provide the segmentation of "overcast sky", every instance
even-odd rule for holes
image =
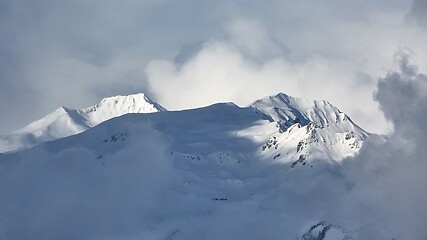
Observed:
[[[427,72],[427,5],[425,0],[375,0],[341,1],[337,0],[317,1],[265,1],[193,0],[183,1],[161,0],[86,1],[82,0],[0,0],[0,133],[6,133],[21,127],[63,106],[81,108],[96,104],[105,96],[145,92],[169,110],[198,107],[221,101],[233,101],[240,105],[246,105],[259,98],[280,92],[299,97],[328,100],[352,117],[355,122],[369,131],[383,133],[391,130],[373,97],[379,78],[388,72],[397,69],[402,57],[407,55],[420,72]]]

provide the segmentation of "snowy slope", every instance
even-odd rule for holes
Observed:
[[[79,134],[40,144],[33,148],[14,153],[0,155],[0,186],[17,180],[7,178],[7,172],[29,176],[13,186],[22,186],[0,199],[2,205],[15,205],[14,210],[1,212],[0,220],[3,224],[0,233],[13,239],[64,239],[74,233],[75,238],[86,238],[88,233],[94,239],[295,239],[341,240],[350,239],[350,234],[344,227],[324,222],[324,209],[330,208],[328,199],[333,199],[345,185],[338,174],[334,174],[336,162],[347,156],[355,154],[369,134],[356,125],[344,114],[327,102],[303,100],[280,94],[262,99],[247,107],[240,107],[232,103],[221,103],[203,108],[180,111],[161,111],[150,114],[129,114],[103,122]],[[15,203],[23,194],[30,197],[31,203]],[[24,221],[29,223],[24,231],[13,227]],[[51,215],[40,222],[38,216],[46,212]],[[82,110],[87,115],[100,111],[98,106],[96,111]],[[21,204],[29,205],[30,210],[22,210]],[[49,192],[47,199],[38,191]],[[327,188],[319,187],[318,183],[327,184]],[[50,119],[58,120],[57,114]]]
[[[134,117],[140,121],[152,124],[154,128],[174,141],[173,151],[184,156],[209,157],[216,156],[215,159],[221,159],[220,155],[234,155],[233,160],[238,156],[267,159],[268,161],[286,163],[290,164],[291,168],[301,165],[305,165],[312,160],[333,162],[356,154],[369,134],[354,123],[348,116],[326,101],[312,101],[299,98],[294,98],[281,93],[280,94],[262,99],[247,107],[242,108],[232,103],[220,103],[204,108],[181,111],[173,111]],[[88,115],[99,111],[96,106],[85,110],[78,110]],[[84,119],[94,119],[89,117]],[[91,124],[95,121],[91,120]]]
[[[43,118],[32,123],[27,126],[8,135],[0,136],[0,152],[8,152],[31,147],[40,143],[76,134],[84,131],[106,120],[129,113],[151,113],[165,110],[164,108],[150,99],[142,93],[124,96],[117,96],[103,99],[99,104],[85,109],[77,110],[63,107],[59,108],[52,113]]]
[[[270,138],[263,147],[264,154],[280,159],[282,155],[286,155],[285,159],[294,159],[293,166],[297,164],[306,164],[306,159],[339,160],[357,153],[363,142],[370,135],[358,126],[344,113],[327,101],[319,100],[310,100],[299,98],[294,98],[282,93],[256,101],[251,106],[265,115],[267,119],[276,123],[279,132]]]

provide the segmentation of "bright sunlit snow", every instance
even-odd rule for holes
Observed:
[[[122,0],[83,1],[75,0],[0,0],[0,240],[363,240],[427,240],[427,38],[427,0],[278,1]]]
[[[106,120],[129,113],[149,113],[153,112],[164,111],[164,108],[147,97],[142,93],[126,96],[117,96],[103,99],[100,103],[89,108],[78,110],[61,107],[54,112],[41,119],[34,122],[23,128],[13,132],[8,135],[0,136],[0,152],[8,152],[26,148],[48,141],[76,134],[86,130]]]
[[[317,206],[312,206],[313,215],[308,213],[295,213],[307,199],[303,195],[325,197],[322,189],[314,185],[318,181],[324,181],[321,172],[338,171],[333,164],[357,153],[369,134],[353,123],[349,117],[325,101],[312,101],[294,98],[281,93],[258,101],[244,109],[232,103],[220,103],[204,108],[181,111],[166,111],[151,100],[148,110],[136,107],[132,96],[108,98],[94,107],[83,110],[73,110],[61,109],[19,131],[33,135],[47,135],[40,130],[74,130],[67,121],[77,112],[92,124],[78,130],[85,132],[66,138],[49,134],[53,138],[62,138],[55,141],[43,143],[31,149],[1,156],[0,160],[4,163],[1,174],[2,188],[12,185],[19,188],[2,198],[3,205],[16,206],[2,213],[7,219],[5,235],[14,238],[65,238],[74,232],[79,239],[93,233],[95,238],[123,237],[129,233],[131,237],[157,239],[224,239],[292,237],[305,231],[301,236],[305,240],[315,233],[309,229],[299,229],[308,222],[320,222],[324,220]],[[321,222],[328,239],[339,239],[333,236],[347,236],[344,228]],[[126,112],[150,112],[129,114],[96,125],[95,116],[100,119]],[[333,182],[336,186],[324,193],[334,195],[333,189],[346,187],[338,182]],[[31,198],[16,202],[19,194],[28,194]],[[28,231],[20,231],[12,226],[22,223]],[[47,214],[43,222],[35,224],[37,216]],[[28,205],[30,209],[23,211],[19,210],[19,205]],[[37,195],[39,191],[48,191],[49,196]],[[327,181],[332,181],[339,176],[326,176]],[[24,179],[16,179],[11,176],[26,175]]]

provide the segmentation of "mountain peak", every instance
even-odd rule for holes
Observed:
[[[79,110],[84,114],[89,117],[91,121],[97,124],[109,119],[113,116],[114,117],[129,113],[149,113],[163,111],[167,110],[159,104],[155,102],[148,97],[143,93],[136,93],[138,94],[127,95],[125,96],[119,95],[102,99],[100,103],[91,107],[85,109]]]
[[[274,121],[279,122],[284,130],[295,123],[299,123],[305,125],[312,123],[319,127],[327,127],[334,126],[342,122],[349,121],[352,125],[354,124],[346,114],[342,112],[335,106],[324,100],[310,100],[302,98],[292,97],[283,93],[278,93],[277,95],[266,97],[254,102],[251,106],[272,117]]]
[[[78,110],[65,107],[60,107],[53,112],[42,118],[16,131],[9,135],[4,136],[0,136],[0,152],[13,151],[23,148],[27,148],[39,144],[39,143],[73,135],[84,131],[112,118],[124,115],[130,113],[150,113],[162,111],[166,111],[166,109],[152,100],[143,93],[138,93],[125,96],[120,95],[102,99],[98,104],[87,108]]]
[[[160,105],[155,102],[143,93],[135,93],[137,94],[123,95],[118,95],[110,97],[104,98],[102,99],[100,103],[114,102],[114,104],[119,104],[131,100],[135,103],[148,103],[153,105],[160,106]],[[166,110],[162,107],[159,107],[163,110]]]
[[[269,96],[254,102],[251,106],[272,122],[275,122],[281,133],[269,140],[263,148],[267,152],[274,144],[274,151],[287,152],[288,157],[293,154],[295,160],[293,166],[300,163],[305,165],[307,157],[316,158],[325,158],[325,152],[328,159],[339,160],[346,156],[350,156],[356,153],[361,146],[362,142],[370,135],[365,131],[354,123],[349,117],[327,101],[321,100],[310,100],[292,97],[283,93],[280,93],[274,96]],[[275,145],[281,143],[281,147]],[[333,149],[328,146],[335,146]]]

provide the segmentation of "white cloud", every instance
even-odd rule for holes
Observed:
[[[373,135],[362,148],[360,155],[344,160],[341,165],[317,164],[315,168],[295,168],[291,171],[284,171],[282,166],[260,159],[251,159],[240,168],[217,166],[208,158],[201,161],[192,162],[179,156],[173,160],[165,137],[141,122],[144,118],[131,115],[125,118],[118,118],[80,135],[46,144],[27,152],[0,155],[0,234],[3,239],[36,239],[73,237],[80,239],[258,239],[295,239],[314,224],[322,220],[345,227],[355,239],[402,240],[423,239],[427,234],[425,226],[427,193],[425,188],[426,148],[427,131],[424,126],[427,113],[427,76],[418,73],[402,55],[401,70],[388,73],[379,83],[376,97],[388,120],[393,122],[395,131],[389,136],[387,143]],[[120,145],[103,145],[102,138],[118,131],[129,133],[129,138]],[[110,155],[97,159],[96,151],[109,151]],[[228,201],[212,201],[212,197],[229,197]]]
[[[409,47],[415,54],[421,72],[427,66],[425,58],[427,35],[425,27],[421,24],[423,4],[419,1],[412,2],[399,0],[374,2],[365,0],[345,3],[333,0],[320,3],[287,1],[270,1],[261,3],[257,1],[233,2],[223,0],[214,2],[189,1],[184,3],[176,1],[136,1],[130,0],[118,3],[112,1],[102,2],[69,1],[61,2],[20,0],[2,2],[1,22],[0,53],[0,111],[9,113],[0,119],[0,132],[10,131],[50,112],[61,105],[72,107],[83,107],[95,104],[97,100],[110,95],[125,94],[149,90],[148,83],[155,86],[149,94],[161,96],[159,103],[172,106],[164,97],[171,91],[158,88],[165,82],[174,82],[151,77],[148,81],[143,73],[145,65],[150,65],[146,71],[157,76],[164,76],[153,72],[161,70],[156,59],[175,65],[173,60],[184,46],[205,45],[196,51],[197,57],[189,59],[174,66],[175,70],[166,74],[176,73],[186,86],[178,89],[188,95],[195,95],[195,104],[190,106],[181,96],[168,95],[177,101],[176,107],[185,106],[192,107],[227,100],[234,100],[245,103],[278,91],[283,91],[296,96],[327,99],[352,116],[356,122],[373,132],[385,132],[388,128],[371,96],[375,89],[375,81],[391,67],[393,54],[399,47]],[[220,90],[227,92],[217,98],[209,96],[204,90],[204,100],[191,90],[193,86],[195,91],[208,86],[214,87],[211,92],[219,92],[217,85],[226,82]],[[204,60],[210,66],[202,67],[203,62],[193,63],[214,54],[232,58],[228,60],[212,56],[210,61]],[[198,73],[191,77],[192,67],[196,71],[209,70],[211,77]],[[202,83],[203,79],[188,81],[194,77],[206,78],[218,84]],[[249,93],[227,88],[247,88]],[[244,67],[240,71],[227,66],[223,62],[234,67]],[[354,99],[362,102],[355,108]],[[31,102],[31,110],[25,107]],[[244,76],[249,80],[237,79]]]
[[[372,77],[362,71],[352,62],[343,60],[339,61],[317,55],[299,63],[293,63],[282,57],[275,57],[259,62],[265,55],[249,48],[249,55],[257,57],[261,54],[261,58],[246,57],[246,45],[242,46],[240,42],[226,41],[213,41],[204,44],[201,49],[185,62],[179,65],[171,61],[164,60],[150,61],[146,70],[151,89],[159,101],[169,109],[179,109],[205,106],[217,102],[234,102],[240,105],[247,105],[260,98],[282,92],[298,97],[312,98],[329,100],[351,116],[362,126],[372,131],[382,132],[386,131],[387,126],[381,112],[377,108],[377,104],[372,98],[376,82]]]

